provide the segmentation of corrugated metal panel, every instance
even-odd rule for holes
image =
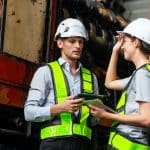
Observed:
[[[143,17],[150,18],[150,0],[132,0],[128,1],[124,1],[124,6],[126,10],[124,14],[125,17],[131,20],[136,19],[134,18]]]

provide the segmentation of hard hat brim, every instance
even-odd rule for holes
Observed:
[[[119,34],[124,34],[128,32],[120,31],[116,31],[118,35]]]

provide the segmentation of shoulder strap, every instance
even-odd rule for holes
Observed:
[[[131,82],[137,71],[144,67],[146,67],[147,70],[150,71],[150,64],[145,64],[135,70],[131,76],[131,77],[126,86],[125,89],[126,90],[129,86]]]
[[[86,68],[82,67],[81,68],[80,72],[81,74],[81,93],[88,93],[93,94],[94,92],[94,86],[93,75],[91,71]]]
[[[68,82],[64,73],[61,67],[62,66],[60,66],[58,61],[55,61],[47,64],[49,65],[51,71],[53,80],[54,92],[56,98],[61,97],[67,97],[65,96],[70,95],[70,92],[68,86],[69,88]]]
[[[150,73],[150,64],[146,64],[146,68]]]

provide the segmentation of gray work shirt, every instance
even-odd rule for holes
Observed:
[[[40,122],[48,120],[51,118],[51,113],[50,106],[55,104],[54,95],[54,90],[53,86],[51,73],[49,68],[48,66],[44,66],[39,68],[38,68],[33,77],[28,94],[28,96],[25,104],[24,111],[25,119],[28,121]],[[80,69],[82,65],[83,64],[79,63],[79,68],[77,69],[77,73],[74,75],[71,74],[69,65],[64,59],[60,58],[58,60],[67,78],[69,85],[70,91],[72,96],[74,96],[82,92],[79,90],[81,90],[80,85],[81,87],[80,78]],[[94,94],[98,94],[98,85],[96,76],[93,73],[94,77]]]
[[[130,84],[126,91],[127,93],[127,99],[125,109],[126,114],[135,114],[139,112],[139,101],[144,102],[150,102],[150,72],[144,67],[140,69],[139,68],[136,73],[132,79]],[[131,125],[125,124],[120,124],[117,128],[121,131],[126,134],[130,137],[137,141],[141,142],[145,144],[147,144],[149,143],[148,140],[150,136],[150,128],[138,126]],[[122,80],[124,85],[127,85],[128,82],[131,77]]]

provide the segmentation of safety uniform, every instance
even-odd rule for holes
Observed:
[[[57,124],[54,125],[52,122],[52,124],[50,123],[46,125],[43,126],[47,126],[41,129],[41,139],[51,138],[58,137],[72,136],[76,135],[85,137],[89,139],[91,139],[91,135],[92,133],[91,129],[88,124],[89,112],[89,108],[86,106],[82,106],[80,110],[79,109],[79,114],[76,116],[72,115],[69,113],[62,113],[54,118],[53,117],[53,122],[54,120],[56,121],[57,119]],[[68,86],[68,82],[65,77],[65,76],[61,67],[57,61],[55,61],[48,64],[52,73],[55,95],[56,98],[55,103],[59,103],[58,104],[62,103],[65,98],[65,97],[69,96],[70,92]],[[93,79],[92,74],[88,69],[81,67],[81,77],[82,87],[81,91],[84,93],[93,93]]]
[[[109,139],[108,150],[135,150],[150,150],[150,142],[148,138],[150,133],[150,132],[146,134],[147,138],[146,136],[148,142],[146,143],[142,143],[142,142],[137,140],[134,138],[129,136],[126,132],[120,131],[118,127],[121,123],[114,121],[112,125],[112,131],[111,131]],[[126,85],[125,89],[122,94],[120,100],[119,100],[116,108],[119,113],[123,115],[127,113],[126,111],[127,99],[128,96],[126,91],[127,91],[132,81],[135,76],[136,72],[140,69],[144,67],[146,70],[150,71],[150,65],[146,64],[148,65],[145,65],[136,70],[129,80],[127,85]],[[130,89],[131,88],[133,91],[133,87],[131,85]],[[140,126],[139,128],[139,133],[140,131]],[[136,126],[135,129],[136,131]],[[136,91],[135,92],[136,94]]]
[[[89,114],[89,110],[87,106],[83,106],[73,114],[67,113],[62,113],[56,116],[52,116],[51,111],[51,106],[62,103],[65,98],[70,95],[74,96],[82,92],[87,93],[91,93],[98,94],[98,87],[97,80],[96,76],[86,69],[82,67],[81,63],[79,61],[77,70],[75,75],[72,75],[70,71],[70,64],[66,60],[61,57],[57,62],[53,62],[49,64],[50,70],[48,66],[40,67],[36,72],[32,80],[31,85],[25,106],[24,113],[26,121],[33,121],[42,122],[43,126],[41,130],[41,139],[40,150],[47,149],[51,150],[58,149],[62,149],[69,150],[73,149],[80,150],[85,150],[83,149],[91,150],[91,142],[88,140],[91,139],[91,135],[92,131],[88,124],[89,118],[90,118]],[[55,34],[54,39],[56,41],[62,38],[76,37],[80,37],[84,39],[84,40],[88,40],[88,34],[83,24],[80,20],[73,18],[68,18],[60,22],[58,26]],[[61,50],[63,51],[63,47]]]

